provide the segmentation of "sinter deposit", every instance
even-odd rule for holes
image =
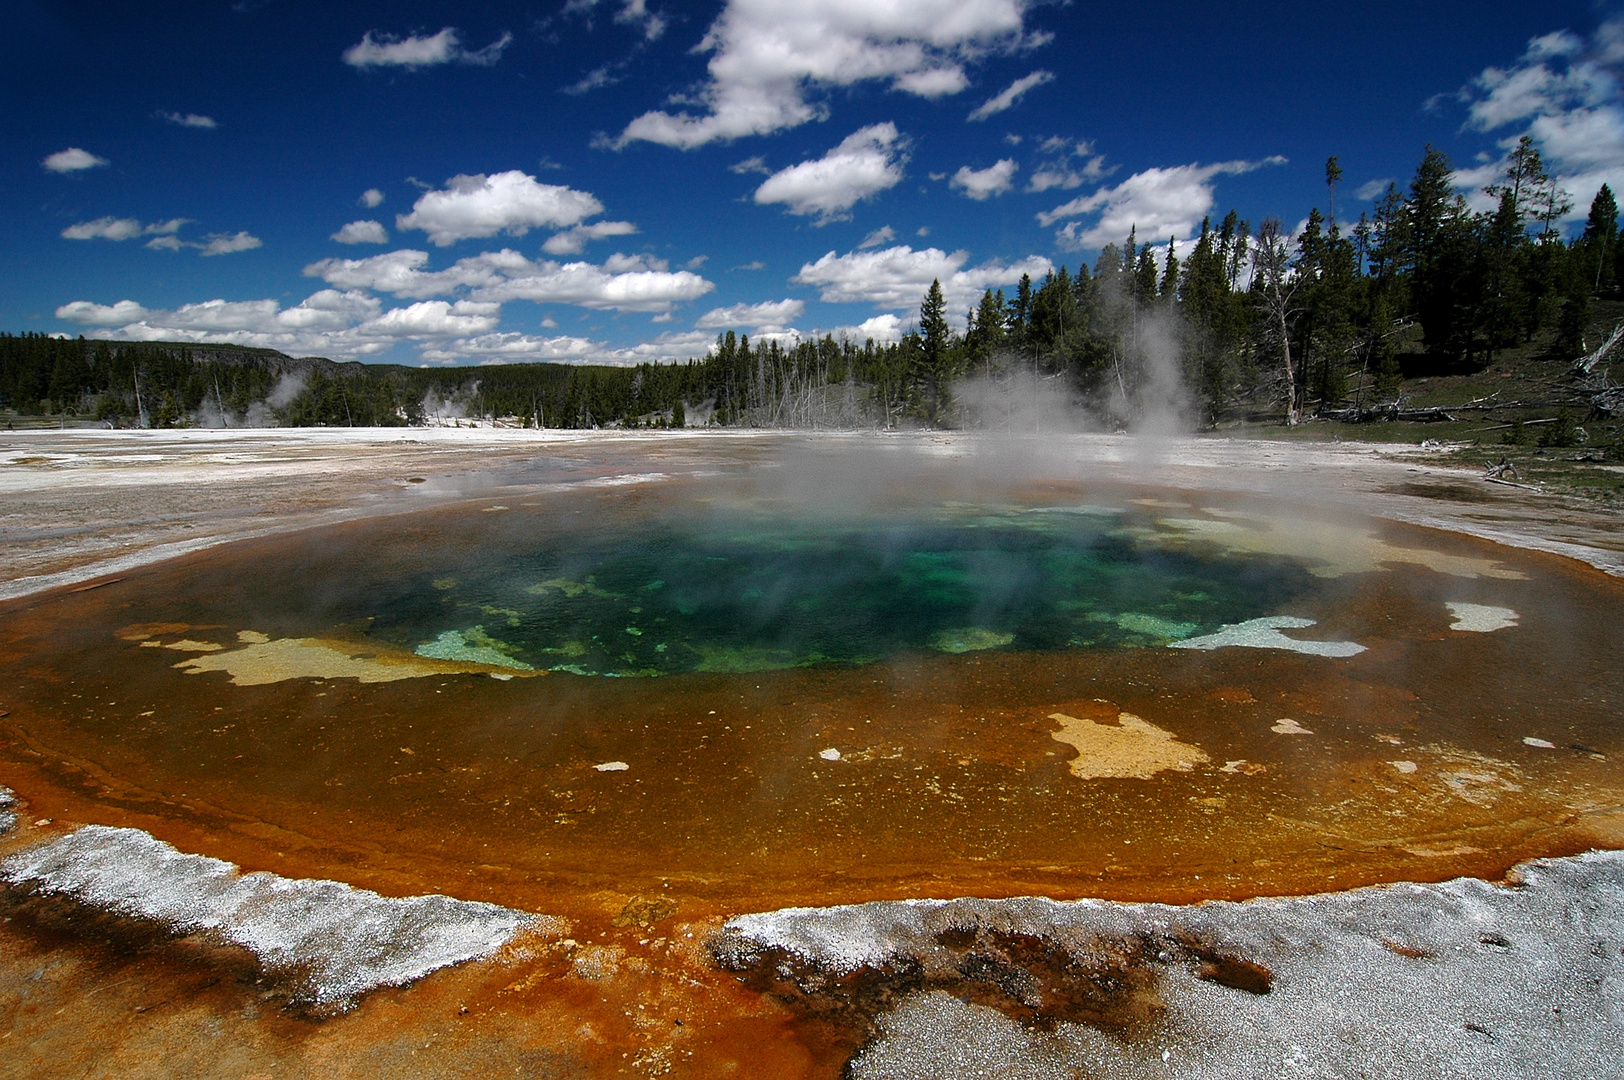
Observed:
[[[492,954],[521,929],[538,922],[535,916],[490,904],[462,901],[439,895],[391,898],[330,880],[294,880],[263,872],[241,874],[231,862],[181,852],[140,830],[91,825],[0,861],[0,879],[12,886],[31,886],[39,893],[60,895],[114,915],[157,923],[178,935],[208,930],[254,954],[267,971],[294,974],[305,997],[317,1006],[341,1007],[376,987],[406,985],[437,969]]]
[[[775,980],[788,995],[829,1016],[838,1012],[829,999],[850,993],[852,1007],[889,1000],[887,994],[851,992],[895,981],[896,1005],[874,1017],[873,1037],[853,1061],[851,1075],[868,1080],[967,1076],[1024,1078],[1071,1077],[1618,1077],[1624,1060],[1624,852],[1597,853],[1521,864],[1503,886],[1465,878],[1434,885],[1402,884],[1308,897],[1175,906],[1040,899],[880,902],[844,907],[790,909],[732,919],[713,947],[723,965]]]

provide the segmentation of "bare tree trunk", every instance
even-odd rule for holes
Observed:
[[[1297,391],[1288,324],[1284,304],[1277,304],[1278,332],[1280,339],[1288,397],[1286,419],[1288,426],[1295,426],[1300,420],[1300,410],[1297,398]]]
[[[1293,310],[1291,304],[1297,285],[1292,278],[1288,243],[1278,219],[1272,217],[1265,220],[1259,228],[1253,253],[1254,271],[1262,280],[1261,303],[1272,333],[1278,336],[1287,388],[1286,424],[1294,427],[1301,418],[1291,346],[1289,320]]]

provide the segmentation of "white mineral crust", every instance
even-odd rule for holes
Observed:
[[[1260,996],[1199,979],[1186,963],[1155,963],[1166,1011],[1152,1025],[1127,1039],[1081,1023],[1061,1022],[1050,1033],[1026,1027],[989,1006],[968,1003],[942,991],[914,992],[878,1020],[878,1035],[855,1057],[850,1074],[861,1080],[908,1080],[939,1076],[1185,1078],[1278,1077],[1493,1078],[1624,1076],[1624,852],[1596,852],[1522,864],[1503,885],[1465,878],[1438,884],[1397,884],[1315,896],[1176,906],[1041,899],[880,902],[844,907],[791,909],[737,917],[726,924],[718,953],[741,956],[778,947],[830,976],[926,957],[944,930],[974,928],[1033,935],[1082,957],[1100,940],[1193,939],[1271,970],[1271,991]]]
[[[265,872],[242,874],[230,862],[181,852],[141,830],[90,825],[0,861],[0,880],[73,900],[122,917],[155,922],[180,935],[208,930],[254,954],[267,971],[294,974],[315,1005],[342,1006],[377,986],[403,986],[437,969],[492,954],[521,929],[539,921],[536,916],[490,904],[462,901],[439,895],[391,898],[331,880],[286,878]]]

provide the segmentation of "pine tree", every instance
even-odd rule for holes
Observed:
[[[1336,213],[1336,192],[1343,175],[1338,157],[1333,155],[1327,159],[1325,167],[1325,175],[1328,192],[1328,213],[1330,223],[1334,226],[1337,220]]]
[[[1250,222],[1240,220],[1236,211],[1231,210],[1226,216],[1220,228],[1220,252],[1224,259],[1227,281],[1230,289],[1236,288],[1242,268],[1248,265],[1249,257],[1248,249],[1250,234]]]
[[[1200,396],[1209,422],[1215,421],[1227,403],[1233,350],[1239,343],[1241,324],[1228,278],[1226,244],[1232,244],[1235,237],[1213,232],[1209,218],[1203,221],[1198,240],[1184,264],[1178,288],[1179,310],[1188,329],[1189,365],[1198,382]],[[1236,216],[1232,210],[1224,222],[1232,230],[1236,224]]]
[[[1514,218],[1518,229],[1525,228],[1532,214],[1532,201],[1550,180],[1539,153],[1530,136],[1524,134],[1508,156],[1506,168],[1499,183],[1487,186],[1484,192],[1502,203],[1509,199],[1509,214]]]
[[[1123,268],[1121,252],[1114,243],[1107,243],[1101,250],[1095,264],[1093,273],[1096,283],[1103,288],[1120,287],[1119,279]]]
[[[1028,347],[1029,327],[1032,309],[1032,286],[1030,275],[1023,273],[1017,288],[1017,294],[1013,301],[1008,321],[1009,335],[1015,348],[1022,351]]]
[[[1158,269],[1152,245],[1147,242],[1140,250],[1136,268],[1134,272],[1133,287],[1134,294],[1141,302],[1148,303],[1156,299],[1158,291]]]
[[[972,314],[966,341],[967,349],[971,362],[981,366],[985,374],[991,375],[994,356],[1003,346],[1006,334],[1004,323],[1004,301],[1001,291],[997,294],[987,288],[978,307]]]
[[[1164,302],[1170,305],[1174,303],[1177,298],[1180,265],[1175,253],[1176,237],[1170,236],[1165,267],[1160,286],[1159,295]]]
[[[945,315],[945,302],[939,279],[934,279],[921,305],[919,327],[920,349],[918,360],[923,391],[926,420],[933,427],[937,425],[940,402],[948,376],[949,352],[951,331]]]
[[[46,394],[56,405],[58,411],[70,412],[75,410],[83,392],[90,388],[91,372],[86,356],[86,347],[83,340],[62,342],[56,351],[56,356]]]
[[[1396,184],[1389,184],[1382,196],[1374,205],[1371,223],[1371,241],[1367,256],[1371,274],[1376,278],[1378,287],[1385,288],[1396,282],[1402,265],[1409,232],[1403,196]]]
[[[1040,361],[1062,365],[1069,359],[1072,341],[1084,330],[1084,320],[1077,308],[1076,295],[1072,279],[1063,265],[1059,270],[1048,274],[1033,296],[1030,338],[1034,357]]]
[[[1457,303],[1469,256],[1470,222],[1465,203],[1453,190],[1453,168],[1446,154],[1428,144],[1404,202],[1405,233],[1401,253],[1410,278],[1412,299],[1428,348],[1436,352],[1462,352],[1462,331],[1469,337],[1470,330],[1457,315]]]
[[[1526,297],[1518,267],[1525,258],[1528,241],[1524,224],[1516,208],[1514,195],[1509,189],[1501,188],[1497,210],[1481,222],[1482,243],[1480,255],[1484,297],[1484,324],[1488,334],[1491,359],[1494,349],[1516,343],[1526,322]]]
[[[1618,208],[1615,197],[1608,184],[1603,184],[1592,201],[1585,228],[1580,241],[1588,263],[1594,265],[1595,271],[1592,288],[1598,294],[1611,290],[1615,283],[1612,271],[1619,229]]]
[[[1554,178],[1547,177],[1546,182],[1538,189],[1533,200],[1533,212],[1541,224],[1540,238],[1543,242],[1559,238],[1554,224],[1574,208],[1571,196],[1558,185]]]

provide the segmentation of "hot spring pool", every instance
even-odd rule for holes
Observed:
[[[100,587],[20,601],[0,624],[6,764],[80,819],[135,825],[252,866],[556,912],[585,909],[606,889],[700,912],[913,896],[1044,894],[1171,900],[1311,891],[1400,878],[1437,879],[1589,846],[1588,815],[1618,804],[1621,588],[1598,572],[1461,537],[1254,501],[1079,482],[1009,482],[987,492],[931,467],[892,477],[801,484],[787,465],[765,483],[760,470],[548,488],[238,544],[153,567]]]
[[[865,665],[916,653],[1160,646],[1268,614],[1313,592],[1314,578],[1297,562],[1270,556],[1216,556],[1159,542],[1152,519],[1132,504],[905,507],[884,518],[826,519],[801,508],[650,506],[645,499],[637,510],[549,513],[542,506],[482,507],[479,514],[411,524],[382,551],[376,537],[355,538],[366,550],[333,551],[330,564],[262,581],[227,582],[210,620],[245,611],[289,636],[319,636],[333,626],[366,622],[366,638],[421,657],[485,665],[499,670],[611,677],[656,677],[699,672],[736,675],[818,665]]]

